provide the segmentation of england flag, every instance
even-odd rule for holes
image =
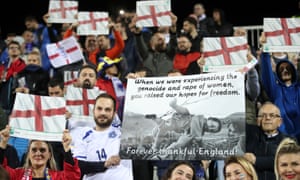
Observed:
[[[268,52],[299,52],[300,50],[300,18],[264,18],[263,23],[263,28],[267,43],[263,45],[263,51]]]
[[[58,42],[59,43],[52,43],[47,45],[46,48],[48,56],[53,67],[57,68],[70,64],[83,60],[84,60],[84,58],[82,52],[78,43],[75,37],[72,36],[68,38]]]
[[[167,26],[171,26],[171,20],[170,13],[171,15],[170,9],[170,5],[168,1],[137,1],[136,4],[137,20],[137,24],[136,22],[137,27],[150,27]]]
[[[80,35],[97,35],[102,34],[106,35],[109,34],[108,20],[109,20],[108,16],[108,12],[79,12],[78,15],[78,21],[79,25],[77,29],[77,34]]]
[[[205,61],[205,65],[203,69],[204,72],[210,72],[231,71],[235,71],[244,67],[245,67],[248,62],[247,59],[247,54],[248,48],[247,39],[244,37],[220,37],[212,38],[214,37],[209,37],[207,38],[203,38],[203,49]]]
[[[15,101],[12,112],[10,118],[9,124],[11,127],[11,136],[32,139],[52,141],[61,141],[63,131],[65,128],[66,121],[65,117],[66,109],[65,99],[61,97],[56,97],[33,95],[29,94],[17,93]]]
[[[50,0],[49,3],[49,7],[48,11],[49,13],[49,17],[48,22],[51,23],[73,23],[77,21],[76,17],[75,19],[77,12],[78,14],[78,3],[77,1],[59,0]]]

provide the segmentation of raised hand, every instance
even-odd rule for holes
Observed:
[[[0,146],[1,148],[6,149],[8,141],[10,136],[9,131],[10,133],[10,127],[8,124],[5,128],[0,131],[0,139],[1,137]]]
[[[65,152],[68,152],[70,149],[71,148],[70,145],[72,141],[72,138],[68,129],[65,129],[63,132],[62,142]]]

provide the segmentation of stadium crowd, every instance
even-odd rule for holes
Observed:
[[[259,48],[248,46],[247,60],[257,59],[258,63],[246,73],[246,126],[245,153],[240,156],[234,156],[221,160],[168,161],[164,160],[136,160],[128,161],[120,159],[119,151],[126,87],[128,78],[157,77],[176,75],[185,75],[202,74],[205,61],[203,56],[202,41],[204,37],[215,37],[246,36],[246,29],[236,28],[226,18],[225,13],[222,9],[216,8],[212,10],[212,15],[206,14],[204,4],[198,3],[192,7],[191,15],[184,17],[179,17],[171,12],[171,26],[165,27],[137,27],[138,18],[134,12],[127,12],[116,17],[109,17],[109,35],[94,35],[78,36],[76,30],[78,23],[62,23],[60,27],[48,22],[48,12],[43,17],[44,22],[39,22],[35,16],[27,16],[24,20],[25,29],[21,35],[9,33],[5,39],[0,40],[0,159],[2,165],[0,171],[0,179],[7,177],[7,171],[11,179],[31,179],[35,180],[48,179],[122,179],[149,180],[156,176],[163,180],[171,180],[181,176],[187,179],[229,179],[234,178],[259,180],[300,179],[300,148],[297,143],[300,139],[300,97],[299,74],[300,67],[298,53],[284,52],[268,53],[263,51]],[[102,92],[95,100],[93,112],[95,123],[92,128],[88,126],[77,128],[76,137],[69,121],[66,125],[67,129],[63,133],[62,142],[50,142],[23,138],[9,137],[9,118],[12,112],[17,93],[31,94],[35,95],[65,97],[68,86],[86,89],[96,89]],[[57,43],[72,36],[76,38],[83,54],[83,59],[75,63],[69,64],[56,68],[51,64],[46,48],[49,43]],[[78,74],[72,82],[67,85],[65,75],[69,72],[74,72]],[[234,126],[240,122],[235,122],[227,126],[230,136],[240,128]],[[260,38],[261,45],[267,41],[263,32]],[[73,116],[73,112],[66,111],[66,120]],[[153,168],[157,168],[157,175],[153,175]],[[182,18],[182,24],[178,24],[178,18]],[[178,114],[188,115],[177,110]],[[95,150],[99,154],[92,154]]]

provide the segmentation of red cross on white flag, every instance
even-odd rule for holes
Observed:
[[[264,46],[263,50],[267,52],[280,52],[284,51],[287,52],[299,52],[300,50],[300,18],[264,18],[263,27],[263,28],[267,42]]]
[[[72,114],[86,116],[93,116],[92,110],[93,110],[94,105],[96,97],[100,94],[105,92],[95,87],[96,88],[91,89],[79,88],[72,86],[68,86],[67,89],[66,96],[65,94],[67,108]]]
[[[78,15],[78,21],[79,25],[77,29],[77,34],[80,35],[90,35],[109,34],[108,21],[109,20],[107,12],[79,12]]]
[[[48,22],[51,23],[73,23],[77,21],[77,20],[75,17],[78,12],[78,2],[76,1],[57,0],[56,0],[50,0],[49,3],[49,10],[48,8],[49,17]]]
[[[61,97],[40,96],[20,93],[17,93],[13,109],[11,114],[9,123],[12,129],[12,133],[11,136],[32,139],[38,139],[52,141],[61,141],[62,133],[65,127],[66,120],[65,117],[66,110],[65,103],[65,99]]]
[[[228,71],[237,70],[243,68],[248,63],[247,58],[247,52],[248,48],[247,39],[244,37],[222,37],[218,38],[203,38],[203,49],[205,61],[205,65],[203,70],[206,72]]]
[[[58,43],[47,44],[46,47],[47,53],[51,63],[53,67],[57,68],[60,67],[77,62],[84,59],[82,52],[78,43],[74,36],[72,36],[68,38],[58,42]]]
[[[167,26],[171,26],[172,21],[171,23],[170,10],[170,4],[168,4],[168,1],[137,1],[136,4],[137,20],[137,24],[136,22],[137,27],[150,27]]]
[[[70,119],[69,120],[68,127],[70,130],[76,127],[81,126],[89,126],[94,125],[93,110],[94,105],[96,97],[100,94],[105,92],[95,87],[93,89],[89,89],[79,88],[72,86],[67,86],[67,89],[65,97],[66,100],[67,110],[72,114]]]
[[[64,71],[64,84],[65,86],[69,85],[73,85],[77,80],[78,76],[78,71]]]

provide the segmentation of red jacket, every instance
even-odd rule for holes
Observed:
[[[114,59],[120,57],[121,54],[124,49],[125,45],[124,40],[123,40],[121,35],[119,31],[113,30],[115,39],[115,43],[113,47],[109,49],[105,50],[105,56],[109,57],[110,59]],[[93,64],[97,65],[98,63],[97,56],[100,52],[100,50],[98,47],[97,49],[90,53],[89,55],[89,59]]]
[[[74,159],[75,164],[73,166],[65,162],[64,163],[64,169],[63,171],[59,171],[49,170],[49,175],[51,176],[51,180],[80,180],[81,174],[77,159]],[[10,176],[10,180],[22,180],[22,178],[25,172],[25,170],[24,168],[20,168],[14,169],[8,166],[7,164],[7,160],[5,157],[3,164],[2,164],[3,166],[9,174]],[[32,180],[32,177],[30,177],[30,180]]]
[[[14,60],[11,64],[9,68],[7,70],[4,64],[0,65],[0,74],[1,76],[6,69],[6,80],[7,80],[11,77],[15,76],[16,75],[26,67],[26,63],[21,58],[17,58],[19,59]]]
[[[180,53],[176,53],[174,57],[173,64],[173,68],[179,70],[182,74],[186,74],[187,69],[190,63],[198,59],[200,56],[201,55],[200,52],[189,52],[191,53],[184,54]]]
[[[112,96],[116,99],[116,110],[118,110],[120,106],[119,102],[118,102],[116,94],[114,88],[113,84],[111,79],[108,79],[102,78],[101,77],[97,79],[96,85],[99,89],[104,91],[111,95]],[[126,88],[126,84],[123,83],[123,86],[125,90]]]
[[[116,94],[114,90],[114,88],[111,80],[110,79],[98,78],[96,84],[96,85],[99,89],[104,91],[111,95],[112,96],[116,99],[117,99]],[[117,110],[119,106],[118,102],[117,101],[116,108]]]

